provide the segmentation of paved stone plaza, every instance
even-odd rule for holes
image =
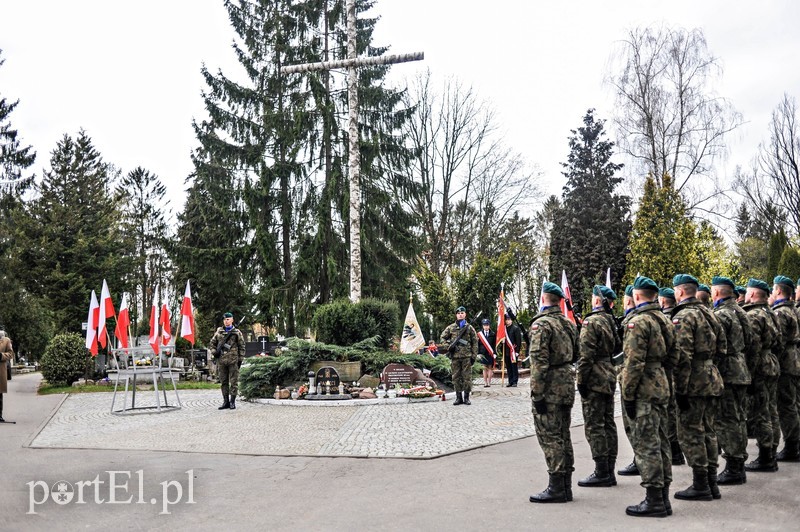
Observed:
[[[453,407],[451,393],[448,400],[398,404],[377,400],[359,407],[358,401],[338,402],[336,406],[323,403],[283,401],[297,408],[252,402],[238,401],[236,411],[216,410],[221,401],[220,392],[209,390],[185,390],[179,392],[182,408],[157,413],[141,411],[117,416],[110,412],[112,393],[73,394],[67,397],[30,445],[35,448],[112,449],[178,451],[286,456],[324,456],[430,458],[528,437],[534,434],[530,405],[528,379],[521,379],[517,388],[503,388],[498,381],[491,389],[476,383],[473,405]],[[136,406],[155,406],[154,392],[139,391]],[[573,410],[573,425],[583,424],[579,407]],[[166,395],[171,404],[175,404],[175,393],[170,390]]]

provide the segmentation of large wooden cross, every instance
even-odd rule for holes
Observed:
[[[360,187],[360,160],[358,142],[358,104],[356,68],[360,66],[371,66],[415,61],[424,59],[424,52],[361,58],[358,58],[356,52],[356,27],[355,0],[347,0],[347,59],[342,60],[300,64],[281,67],[281,72],[285,74],[334,69],[348,67],[349,145],[349,195],[350,257],[350,300],[355,303],[361,299],[361,261],[360,228],[361,194]]]

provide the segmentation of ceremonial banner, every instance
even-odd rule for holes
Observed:
[[[417,320],[413,307],[413,302],[410,301],[402,332],[400,348],[400,353],[408,354],[417,353],[419,349],[425,346],[425,341],[420,327]]]

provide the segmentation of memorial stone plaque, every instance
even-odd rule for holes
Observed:
[[[392,363],[387,365],[382,372],[382,380],[387,388],[393,388],[396,384],[405,385],[413,384],[417,375],[417,370],[413,367],[408,365]]]
[[[328,366],[319,369],[316,374],[316,384],[317,388],[322,387],[322,394],[338,394],[338,388],[340,383],[340,379],[338,373],[335,368]]]

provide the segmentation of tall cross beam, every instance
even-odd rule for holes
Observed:
[[[361,261],[360,228],[361,194],[360,185],[360,160],[358,144],[358,101],[356,68],[360,66],[369,66],[391,64],[420,60],[424,59],[424,52],[363,58],[358,58],[356,52],[356,27],[355,0],[347,0],[347,59],[285,66],[280,69],[283,74],[328,70],[346,67],[348,71],[349,143],[349,190],[350,196],[349,207],[350,245],[350,300],[355,303],[361,299]]]

